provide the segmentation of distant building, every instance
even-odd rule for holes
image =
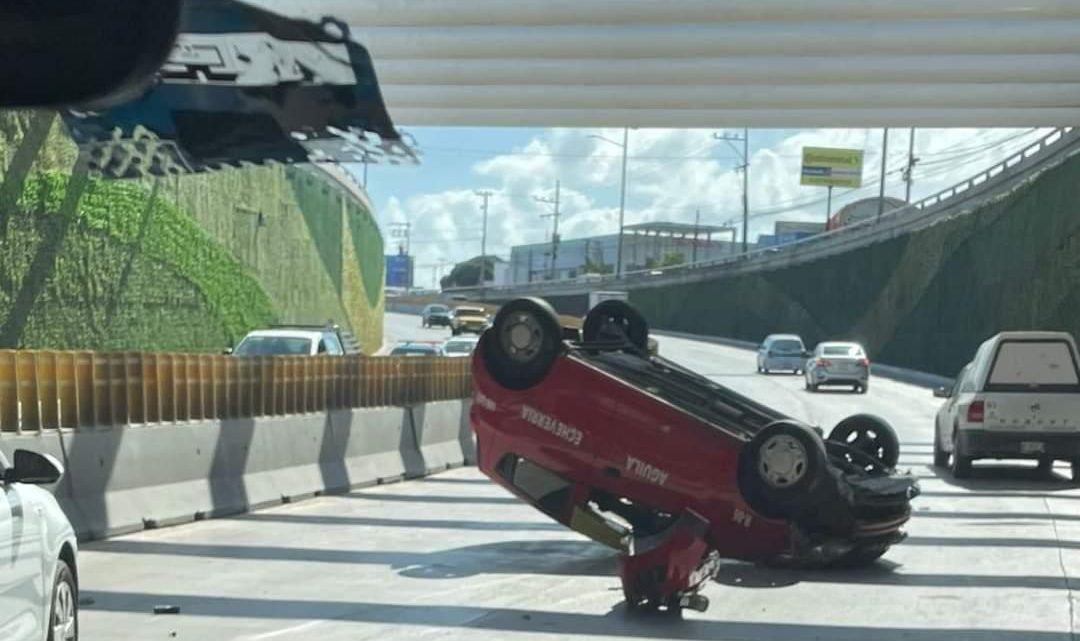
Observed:
[[[721,258],[737,253],[739,246],[735,241],[737,231],[731,227],[660,222],[629,225],[624,228],[622,264],[624,272],[651,268],[676,261],[683,263],[699,262]],[[618,233],[593,237],[561,240],[555,249],[554,265],[552,261],[552,242],[547,242],[511,247],[510,278],[514,284],[543,280],[564,280],[582,277],[588,273],[614,273],[618,247]],[[728,238],[717,239],[713,236],[724,236]]]
[[[873,218],[877,216],[879,211],[879,197],[870,197],[850,203],[839,210],[829,219],[829,228],[834,229]],[[906,206],[905,201],[891,197],[885,197],[884,212]]]

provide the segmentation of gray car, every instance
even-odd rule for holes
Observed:
[[[864,348],[860,344],[853,342],[825,342],[817,345],[811,358],[805,364],[805,385],[807,390],[816,391],[820,386],[829,385],[850,386],[859,393],[868,392],[870,363]]]
[[[759,347],[757,357],[757,372],[766,374],[779,371],[785,371],[797,374],[802,372],[808,355],[801,337],[793,334],[773,334],[766,337]]]

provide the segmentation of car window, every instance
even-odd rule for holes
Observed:
[[[862,352],[861,348],[857,346],[847,345],[828,345],[823,347],[822,353],[827,356],[860,356]]]
[[[410,346],[399,346],[394,348],[391,353],[392,356],[432,356],[437,355],[437,351],[434,347],[428,346],[408,345]]]
[[[780,339],[771,343],[770,350],[782,354],[800,353],[804,350],[803,345],[800,341],[792,339]]]
[[[296,337],[252,336],[244,339],[234,350],[235,355],[249,356],[266,355],[310,355],[311,339]]]
[[[445,353],[460,354],[465,354],[473,352],[477,344],[475,341],[452,341],[446,343],[443,348]]]
[[[972,367],[970,363],[958,373],[952,389],[952,395],[956,395],[960,393],[968,393],[974,391],[973,377],[971,376]]]
[[[426,313],[430,314],[439,313],[445,313],[450,310],[448,307],[441,305],[432,305],[427,308]]]
[[[324,334],[323,338],[324,344],[325,342],[326,353],[330,355],[341,355],[345,353],[336,335],[329,332]]]

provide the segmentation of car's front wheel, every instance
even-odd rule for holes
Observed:
[[[941,437],[939,425],[935,418],[935,424],[933,450],[933,463],[935,467],[942,468],[946,467],[949,461],[949,453],[945,451],[941,443],[942,437]]]
[[[78,639],[78,593],[72,570],[65,561],[59,560],[54,578],[49,620],[48,641],[72,641]]]
[[[763,515],[775,518],[785,517],[815,493],[825,473],[827,459],[823,440],[810,428],[794,421],[777,421],[762,428],[745,447],[740,455],[738,478],[740,490],[750,506]]]

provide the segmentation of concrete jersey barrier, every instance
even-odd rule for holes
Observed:
[[[66,474],[53,490],[81,540],[101,538],[144,529],[237,513],[315,495],[420,476],[476,460],[468,419],[469,400],[453,400],[399,407],[344,409],[288,416],[198,421],[181,424],[134,425],[0,437],[0,448],[8,457],[14,449],[23,448],[54,454],[65,464]]]

